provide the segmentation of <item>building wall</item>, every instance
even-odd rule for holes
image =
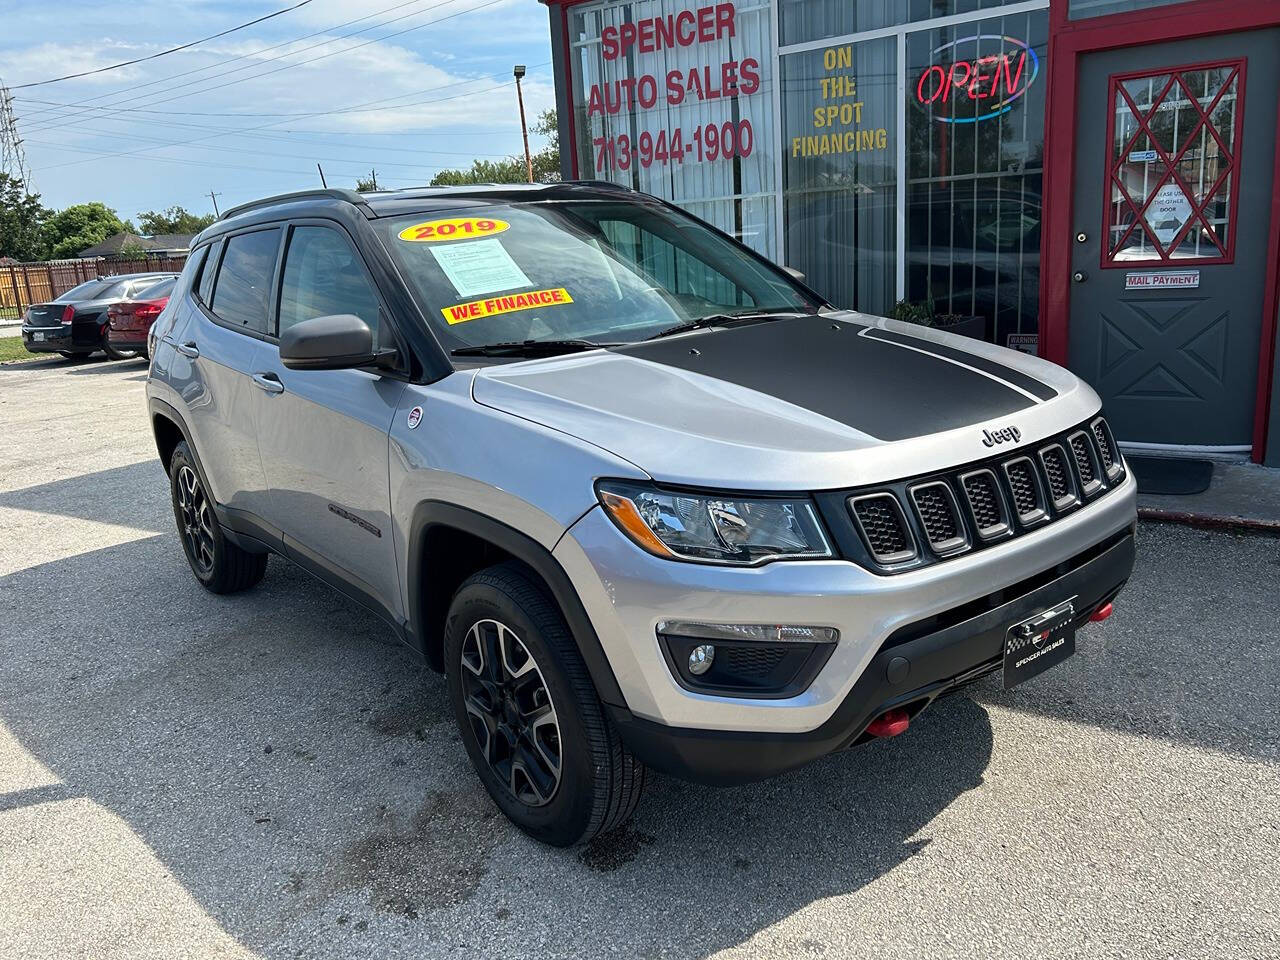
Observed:
[[[565,143],[572,143],[578,176],[612,180],[672,200],[771,258],[803,271],[811,285],[838,305],[884,314],[904,299],[937,313],[983,317],[988,339],[1033,349],[1038,328],[1041,168],[1043,157],[1048,0],[707,0],[701,7],[679,0],[595,0],[552,12],[556,38]]]

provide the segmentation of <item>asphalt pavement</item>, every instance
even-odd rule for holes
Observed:
[[[444,688],[371,614],[277,558],[258,589],[225,599],[204,593],[187,570],[143,408],[145,364],[54,360],[0,367],[0,958],[401,957],[1280,957],[1280,539],[1142,524],[1138,572],[1109,622],[1082,631],[1076,657],[1010,693],[990,680],[927,711],[908,732],[758,785],[718,791],[656,777],[631,827],[576,851],[551,850],[524,837],[499,815],[471,771],[446,706]]]

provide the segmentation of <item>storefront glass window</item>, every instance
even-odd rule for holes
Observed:
[[[838,306],[882,314],[892,309],[896,287],[896,167],[897,39],[887,37],[782,56],[783,194],[787,265],[802,270],[811,286]]]
[[[1188,0],[1070,0],[1068,10],[1069,19],[1082,19],[1099,16],[1136,11],[1142,9],[1164,6],[1187,1]]]
[[[679,0],[644,0],[624,3],[586,4],[570,9],[570,35],[574,123],[579,177],[605,179],[673,201],[768,257],[776,260],[776,154],[778,133],[773,112],[771,13],[769,2],[710,2],[698,7]]]
[[[802,43],[960,14],[968,14],[994,9],[1019,0],[778,0],[782,45]]]
[[[983,318],[986,340],[1029,349],[1038,330],[1041,211],[1048,16],[1043,10],[907,34],[906,300],[931,307],[933,314]]]

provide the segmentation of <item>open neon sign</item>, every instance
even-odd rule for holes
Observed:
[[[974,35],[944,44],[933,51],[934,63],[923,71],[917,83],[917,100],[921,105],[934,107],[936,121],[949,123],[974,123],[995,118],[1009,112],[1035,81],[1039,72],[1039,58],[1032,47],[1017,38],[999,35]],[[1002,52],[988,55],[979,54],[984,41],[999,41]],[[957,55],[967,51],[966,45],[971,45],[974,54],[970,58]],[[967,104],[972,105],[975,114],[967,115],[962,108]]]

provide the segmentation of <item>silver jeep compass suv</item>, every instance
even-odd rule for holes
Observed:
[[[1070,656],[1079,626],[1105,617],[1134,565],[1135,488],[1091,389],[1061,367],[984,343],[833,308],[790,274],[667,203],[606,184],[568,184],[366,193],[332,190],[286,195],[235,208],[201,234],[152,338],[147,402],[183,545],[195,576],[211,592],[235,592],[259,582],[271,553],[286,557],[371,608],[446,678],[465,748],[495,803],[526,832],[551,844],[570,845],[620,825],[636,807],[648,768],[722,785],[766,777],[875,737],[898,734],[933,700],[993,671],[1011,686]]]

